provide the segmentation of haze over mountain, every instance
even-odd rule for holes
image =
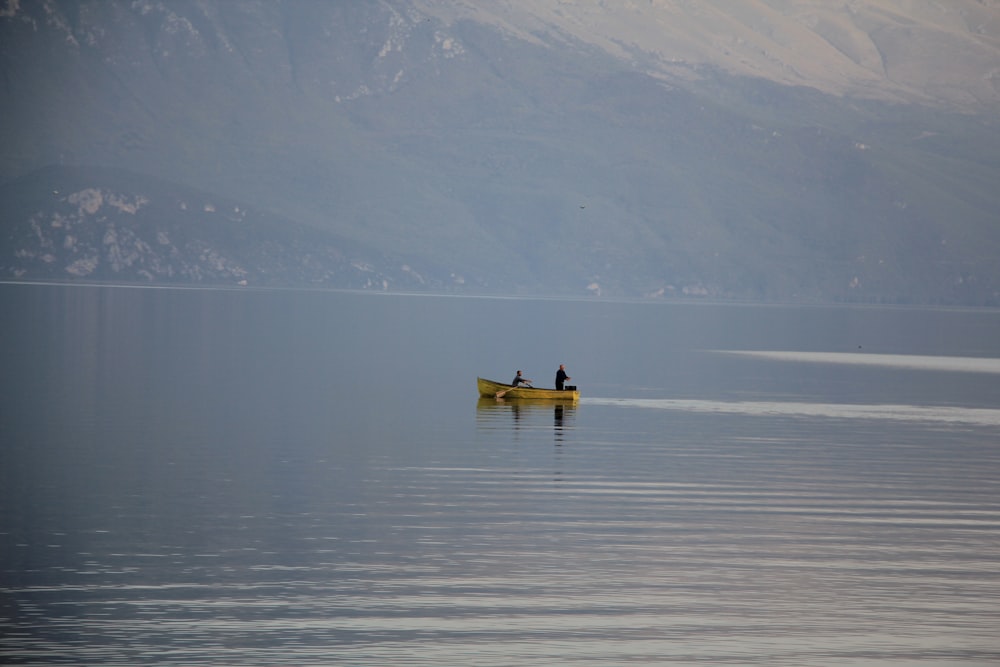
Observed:
[[[833,3],[816,0],[663,0],[608,2],[589,0],[242,1],[4,0],[0,5],[0,169],[3,235],[0,275],[4,278],[413,289],[451,292],[1000,305],[1000,1],[874,0]]]

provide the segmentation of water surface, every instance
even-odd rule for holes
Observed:
[[[332,293],[117,289],[0,285],[4,314],[0,433],[0,659],[7,664],[203,665],[470,664],[993,665],[1000,660],[1000,373],[1000,315],[994,312],[763,307],[473,299]],[[518,368],[544,386],[563,362],[584,396],[576,406],[481,400],[475,394],[476,375],[506,379]]]

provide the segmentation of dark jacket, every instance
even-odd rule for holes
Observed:
[[[560,368],[556,373],[555,384],[555,388],[558,390],[563,390],[565,381],[570,379],[566,372]]]

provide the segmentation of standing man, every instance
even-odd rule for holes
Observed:
[[[564,364],[560,364],[556,374],[555,383],[555,388],[558,390],[564,390],[564,383],[571,379],[567,374],[565,370]]]

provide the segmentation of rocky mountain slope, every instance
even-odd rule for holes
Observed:
[[[562,0],[551,2],[528,0],[488,3],[465,0],[447,3],[424,0],[417,3],[421,10],[448,23],[469,20],[493,25],[526,41],[542,44],[576,42],[591,45],[662,79],[697,78],[699,67],[713,66],[735,75],[761,78],[791,86],[805,86],[832,94],[910,103],[924,103],[970,111],[995,109],[1000,100],[1000,2],[993,0],[853,0],[844,3],[825,0],[697,0],[649,0],[645,2],[607,2],[600,0]]]
[[[443,289],[441,281],[421,274],[403,262],[326,233],[200,191],[117,170],[102,168],[49,167],[0,187],[0,197],[8,216],[19,223],[8,227],[0,247],[0,274],[7,278],[34,280],[79,280],[105,283],[338,288],[369,290]]]
[[[0,179],[3,189],[0,271],[8,278],[133,280],[305,285],[534,294],[1000,305],[1000,135],[996,118],[997,2],[985,1],[877,0],[831,4],[806,0],[600,2],[596,0],[488,3],[430,0],[329,3],[304,0],[221,2],[7,0],[0,8]],[[112,260],[104,243],[110,224],[119,240],[133,224],[144,260]],[[68,196],[95,190],[103,203],[93,214]],[[179,209],[178,201],[218,202],[214,216],[200,204]],[[88,274],[76,261],[86,255],[100,258]],[[226,257],[211,270],[202,257]]]

